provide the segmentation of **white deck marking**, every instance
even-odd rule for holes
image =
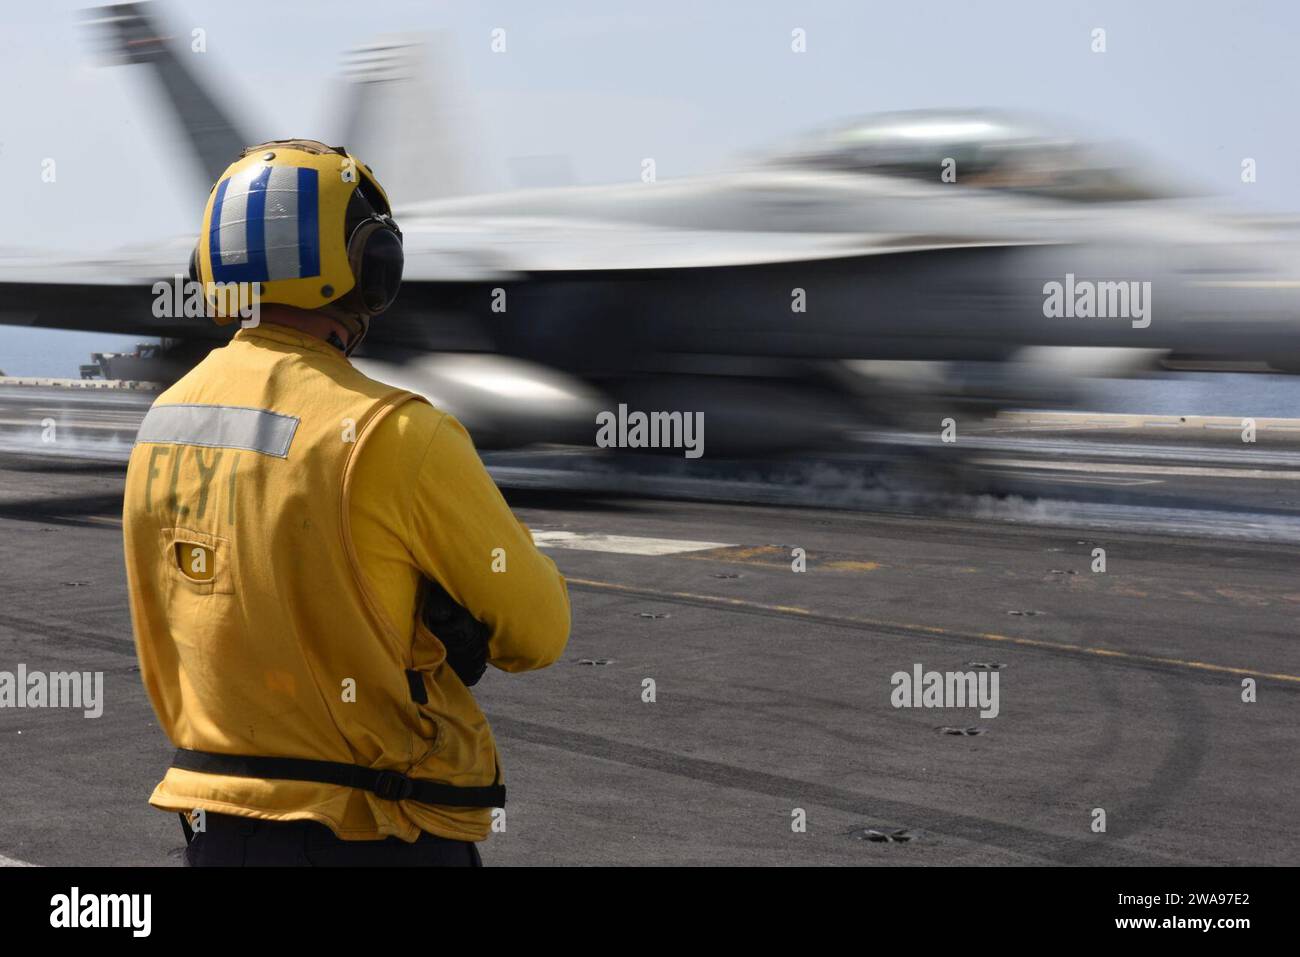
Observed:
[[[1054,462],[1043,460],[991,459],[975,459],[976,464],[1010,468],[1030,469],[1048,471],[1068,471],[1106,474],[1161,475],[1196,477],[1220,477],[1258,479],[1300,480],[1300,471],[1244,468],[1193,467],[1153,465],[1134,465],[1115,463]]]
[[[1019,479],[1048,481],[1059,484],[1071,484],[1117,486],[1134,486],[1164,484],[1162,479],[1128,478],[1119,476],[1091,475],[1026,475],[1024,471],[1013,468],[986,468],[991,473],[1013,476]]]
[[[1085,428],[1092,427],[1125,428],[1177,428],[1192,431],[1200,429],[1239,430],[1246,416],[1216,416],[1156,414],[1012,411],[998,413],[997,420],[1026,424],[1032,426]],[[1300,431],[1300,418],[1253,417],[1258,431],[1274,431],[1293,432]]]
[[[39,866],[27,862],[10,858],[0,854],[0,867],[34,867]]]
[[[621,554],[658,556],[728,547],[727,543],[693,541],[577,532],[557,530],[555,531],[533,531],[533,539],[538,547],[545,547],[614,553]]]

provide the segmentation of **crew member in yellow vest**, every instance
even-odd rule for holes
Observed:
[[[277,141],[251,147],[220,177],[209,198],[191,268],[218,323],[238,318],[235,291],[256,290],[259,316],[158,397],[142,424],[127,473],[124,508],[125,559],[135,637],[144,685],[176,755],[149,803],[183,816],[189,864],[473,864],[506,795],[492,730],[470,690],[488,664],[510,673],[545,667],[560,657],[568,638],[569,608],[565,582],[503,500],[460,423],[415,394],[367,378],[348,361],[374,317],[390,306],[402,278],[402,240],[385,195],[369,168],[338,148],[311,141]]]

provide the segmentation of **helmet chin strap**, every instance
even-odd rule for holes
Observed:
[[[334,314],[329,317],[348,330],[347,342],[342,341],[336,330],[331,330],[327,339],[330,344],[344,353],[344,355],[350,357],[366,336],[369,326],[369,317],[363,317],[355,315]]]

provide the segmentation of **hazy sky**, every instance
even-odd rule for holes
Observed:
[[[1176,180],[1190,180],[1245,208],[1300,211],[1300,179],[1291,166],[1300,152],[1300,134],[1293,116],[1300,5],[1283,2],[1068,2],[936,0],[916,4],[791,0],[787,2],[513,2],[177,0],[156,5],[170,32],[185,38],[195,26],[207,31],[207,51],[192,60],[255,137],[314,136],[336,141],[340,132],[336,75],[345,51],[381,33],[446,31],[463,116],[455,131],[480,189],[511,186],[508,160],[518,156],[566,155],[577,182],[610,182],[638,177],[641,157],[654,156],[660,178],[705,171],[806,130],[858,114],[887,109],[991,106],[1047,113],[1086,133],[1133,142]],[[174,131],[144,68],[97,66],[92,39],[78,23],[79,2],[0,0],[0,75],[6,106],[0,137],[0,181],[4,182],[0,248],[96,255],[113,246],[194,233],[208,186]],[[0,368],[11,373],[71,374],[90,348],[114,348],[104,337],[63,337],[0,329]],[[1240,184],[1241,158],[1257,160],[1258,182]],[[57,183],[41,182],[41,161],[57,160]],[[791,30],[806,30],[807,53],[791,52]],[[492,29],[506,30],[507,53],[491,52]],[[1092,29],[1105,28],[1107,52],[1092,53]]]

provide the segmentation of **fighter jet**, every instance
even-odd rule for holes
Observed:
[[[710,454],[740,454],[823,444],[871,415],[881,393],[855,373],[864,359],[993,364],[1055,351],[1072,364],[1085,348],[1104,368],[1126,368],[1162,356],[1267,362],[1286,371],[1300,370],[1300,287],[1293,240],[1276,230],[1211,214],[1109,148],[1090,146],[1037,120],[994,111],[921,111],[871,116],[824,131],[742,168],[693,177],[592,187],[556,187],[461,196],[455,165],[427,89],[421,47],[396,38],[363,48],[348,65],[352,108],[343,127],[349,147],[366,158],[388,184],[407,245],[404,288],[396,306],[374,325],[362,360],[371,374],[422,393],[462,417],[485,447],[592,441],[595,413],[624,403],[632,409],[702,411],[710,422]],[[150,286],[186,269],[191,237],[155,248],[46,272],[0,263],[0,322],[166,336],[181,341],[176,354],[192,360],[229,332],[206,324],[152,318]],[[163,89],[209,183],[250,139],[195,75],[146,5],[131,3],[91,10],[119,62],[147,64]]]

